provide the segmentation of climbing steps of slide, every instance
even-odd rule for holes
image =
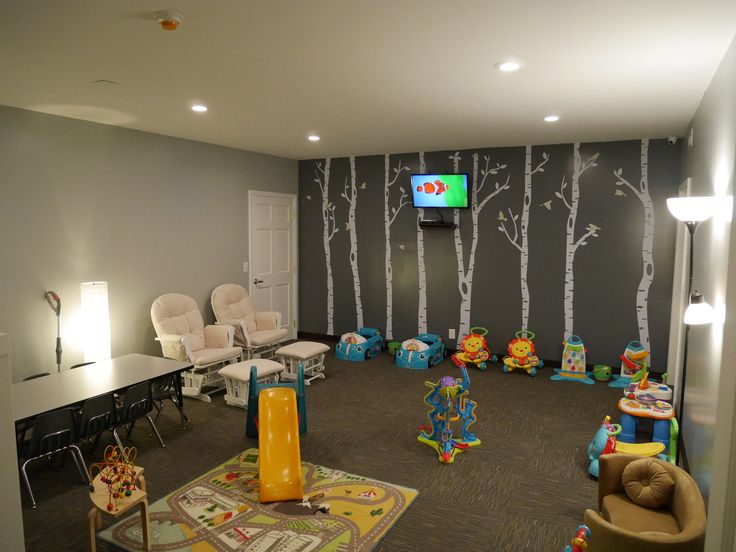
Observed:
[[[276,387],[261,390],[258,397],[259,426],[258,430],[260,455],[259,461],[260,471],[260,490],[259,494],[261,503],[276,502],[292,500],[303,500],[303,493],[299,433],[299,425],[296,393],[292,388]]]

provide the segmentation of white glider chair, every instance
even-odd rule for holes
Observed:
[[[213,290],[211,298],[212,307],[218,324],[227,325],[235,328],[235,344],[244,348],[248,358],[270,358],[280,342],[287,336],[288,330],[281,327],[281,313],[273,311],[257,312],[248,293],[242,286],[235,284],[223,284]]]
[[[221,365],[239,361],[242,354],[242,348],[233,345],[234,329],[228,326],[211,325],[205,326],[199,309],[194,299],[185,295],[172,293],[160,296],[153,303],[151,309],[151,317],[164,357],[177,360],[188,361],[194,365],[192,369],[183,372],[184,383],[182,389],[183,394],[207,402],[211,401],[209,394],[224,388],[224,379],[217,373]],[[205,392],[204,387],[210,388]]]

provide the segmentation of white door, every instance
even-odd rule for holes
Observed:
[[[276,311],[281,313],[281,326],[288,329],[288,338],[295,339],[297,330],[297,312],[296,195],[254,191],[250,190],[249,196],[249,292],[257,311]]]

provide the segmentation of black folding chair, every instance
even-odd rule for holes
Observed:
[[[87,441],[89,445],[89,452],[95,451],[103,432],[108,430],[112,431],[115,426],[117,406],[115,400],[115,394],[111,393],[85,400],[82,404],[78,424],[78,438],[82,441]]]
[[[178,410],[180,416],[181,426],[184,430],[189,420],[179,402],[176,385],[176,378],[180,377],[178,373],[156,379],[152,383],[152,399],[157,410],[157,414],[153,423],[157,423],[164,408],[164,400],[170,400]]]
[[[151,385],[151,381],[146,381],[135,385],[127,389],[122,406],[118,408],[115,425],[113,432],[116,441],[121,450],[124,448],[118,434],[118,429],[122,426],[127,426],[126,440],[129,438],[135,423],[140,418],[145,416],[159,441],[162,447],[166,447],[153,420],[149,414],[153,408],[153,403]]]
[[[76,440],[75,421],[72,408],[65,408],[42,414],[36,418],[33,427],[33,431],[27,455],[23,455],[26,459],[21,465],[20,470],[32,503],[32,509],[37,506],[28,477],[26,469],[29,463],[40,458],[47,458],[51,460],[53,455],[69,451],[80,474],[84,483],[90,483],[84,467],[85,463],[80,450],[75,444]]]

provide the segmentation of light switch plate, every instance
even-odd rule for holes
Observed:
[[[246,272],[246,274],[249,270],[249,263],[246,261],[244,261],[243,264],[243,272]]]

